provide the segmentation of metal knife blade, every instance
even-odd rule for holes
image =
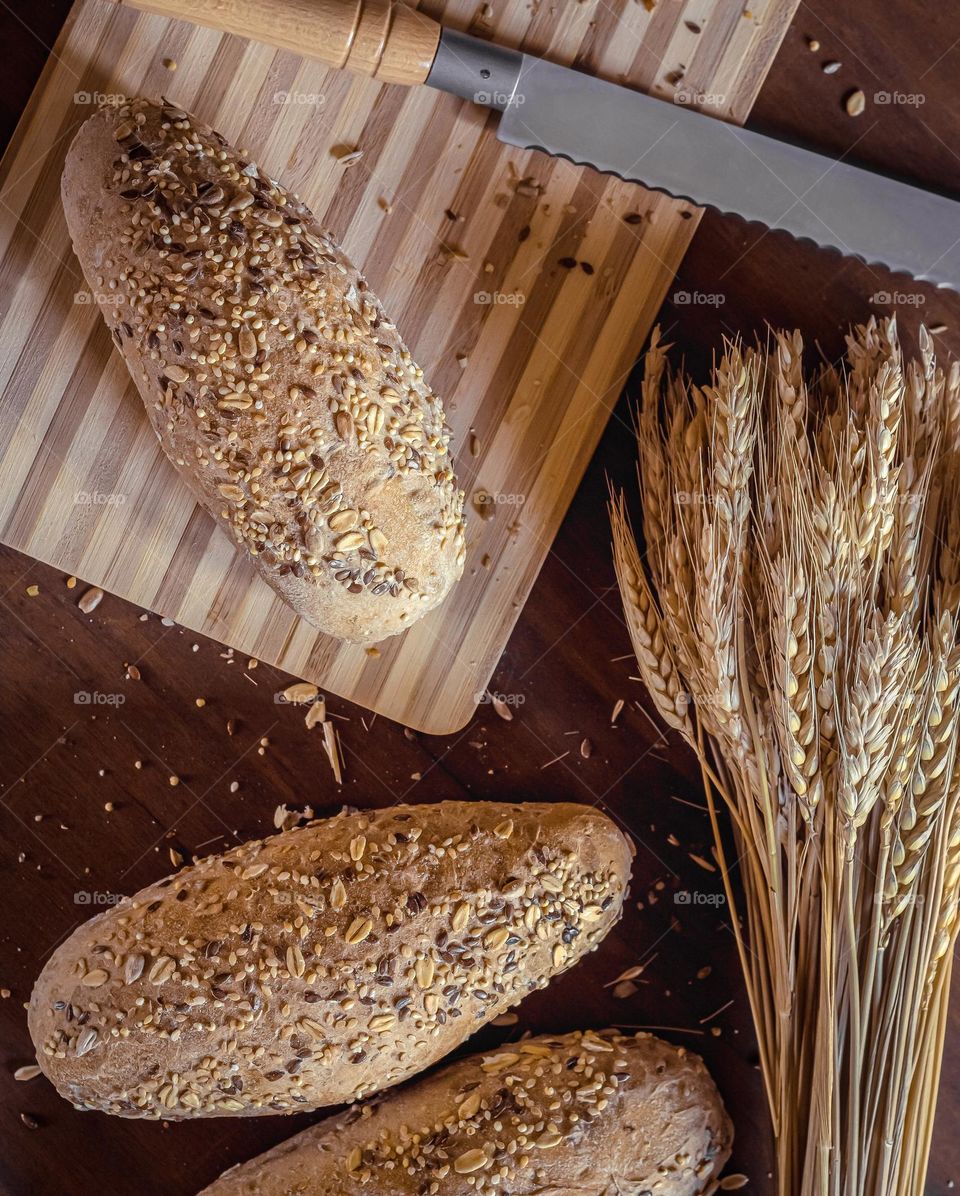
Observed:
[[[695,203],[778,229],[921,280],[960,290],[960,204],[951,198],[797,147],[559,65],[444,29],[428,83],[502,111],[497,138],[520,148],[542,150]]]

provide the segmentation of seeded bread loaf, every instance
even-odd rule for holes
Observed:
[[[588,806],[447,802],[432,806],[397,806],[377,812],[345,814],[242,846],[187,867],[83,924],[55,951],[35,985],[28,1012],[38,1062],[60,1093],[77,1106],[129,1117],[170,1118],[296,1112],[357,1099],[408,1078],[438,1060],[475,1031],[595,947],[619,916],[629,872],[630,845],[610,820]]]
[[[67,155],[61,190],[70,234],[89,286],[134,379],[163,448],[195,495],[253,558],[261,575],[305,620],[335,637],[354,641],[375,640],[400,632],[441,600],[463,571],[463,495],[455,486],[443,408],[365,281],[305,206],[202,123],[171,105],[137,99],[125,106],[101,109],[81,127]]]
[[[529,1039],[487,1055],[467,1058],[378,1101],[326,1120],[250,1162],[229,1170],[200,1196],[472,1196],[691,1196],[712,1191],[731,1150],[732,1128],[715,1087],[700,1058],[645,1033],[630,1037],[606,1031]]]

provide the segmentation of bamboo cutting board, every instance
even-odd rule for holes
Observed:
[[[697,223],[697,209],[571,164],[499,145],[486,111],[425,88],[382,87],[256,43],[92,0],[78,0],[0,167],[0,537],[11,546],[419,730],[447,734],[466,724],[484,690]],[[469,515],[467,573],[446,602],[403,636],[381,643],[379,655],[331,641],[297,618],[272,592],[186,493],[157,445],[138,396],[88,295],[68,241],[59,198],[59,179],[69,139],[100,97],[165,94],[215,127],[306,200],[365,273],[448,408]],[[489,6],[454,1],[426,6],[451,25],[671,98],[679,90],[728,120],[743,120],[800,0],[644,0],[504,0]]]

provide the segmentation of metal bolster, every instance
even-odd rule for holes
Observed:
[[[505,111],[514,99],[522,68],[523,56],[521,52],[506,48],[445,27],[442,32],[437,53],[426,82],[430,86],[500,111]]]

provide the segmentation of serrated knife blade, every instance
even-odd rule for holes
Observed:
[[[708,115],[443,26],[422,10],[390,0],[112,0],[267,42],[388,83],[432,86],[502,112],[497,136],[508,145],[545,151],[718,211],[741,217],[937,285],[960,290],[960,207],[956,199],[723,122]]]
[[[960,290],[960,205],[953,199],[716,119],[689,107],[670,103],[533,56],[506,50],[444,28],[428,83],[502,111],[497,138],[519,148],[540,150],[707,207],[776,229],[923,281]]]

